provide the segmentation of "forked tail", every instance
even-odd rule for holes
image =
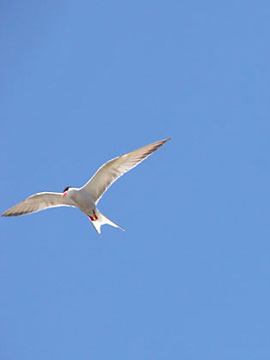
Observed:
[[[97,209],[96,209],[92,211],[92,215],[89,215],[89,218],[94,227],[99,234],[101,233],[101,226],[107,224],[120,229],[124,231],[124,229],[120,227],[120,226],[109,219],[105,216]]]

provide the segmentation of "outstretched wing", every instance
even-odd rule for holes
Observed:
[[[43,193],[38,193],[31,196],[14,206],[4,212],[1,216],[17,216],[37,212],[49,208],[63,206],[74,206],[70,199],[63,198],[61,193],[45,192],[41,192]]]
[[[168,139],[162,140],[140,148],[136,150],[115,158],[107,162],[100,167],[94,175],[82,188],[90,194],[94,202],[97,203],[105,191],[122,175],[136,166],[146,158],[170,139],[169,137]]]

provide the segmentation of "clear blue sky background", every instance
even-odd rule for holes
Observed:
[[[0,250],[0,340],[2,360],[145,359],[238,359],[270,359],[270,331],[269,158],[269,92],[270,74],[269,27],[270,1],[97,1],[2,1],[0,28],[1,188],[1,212],[35,192],[60,191],[67,185],[80,186],[108,159],[169,136],[174,138],[142,164],[116,182],[99,203],[101,211],[125,228],[125,233],[106,225],[100,238],[85,215],[74,209],[54,209],[23,217],[1,219]]]

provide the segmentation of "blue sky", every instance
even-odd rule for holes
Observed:
[[[53,209],[28,216],[1,219],[0,246],[0,313],[0,350],[2,360],[61,359],[220,359],[269,359],[270,290],[269,237],[269,87],[270,77],[269,24],[270,2],[238,1],[118,1],[110,2],[71,0],[42,2],[28,1],[2,2],[0,28],[1,187],[1,212],[35,192],[46,191],[62,191],[67,185],[82,186],[103,162],[144,145],[170,136],[174,139],[113,185],[100,202],[99,207],[104,214],[125,228],[126,233],[105,225],[100,238],[85,215],[74,209]]]

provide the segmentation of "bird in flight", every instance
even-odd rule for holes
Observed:
[[[97,208],[98,203],[105,191],[122,175],[136,166],[169,140],[169,138],[155,142],[123,155],[115,158],[107,162],[100,167],[94,175],[85,185],[80,188],[70,187],[66,187],[62,193],[50,192],[43,192],[35,194],[7,210],[1,215],[5,217],[29,214],[49,208],[64,206],[76,207],[88,216],[96,231],[100,234],[102,225],[107,224],[123,230],[120,226],[109,219],[100,212]]]

